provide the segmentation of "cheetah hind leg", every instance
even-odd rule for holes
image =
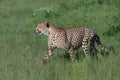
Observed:
[[[74,51],[71,47],[68,51],[71,59],[73,62],[75,58]]]
[[[89,38],[84,38],[82,43],[82,47],[85,54],[85,56],[89,57],[89,53],[88,55],[89,52],[88,47],[88,42]]]
[[[90,55],[94,57],[96,54],[98,57],[101,56],[100,52],[99,54],[98,51],[95,46],[95,41],[96,40],[92,39],[90,41]],[[98,55],[99,55],[100,56],[98,56]]]

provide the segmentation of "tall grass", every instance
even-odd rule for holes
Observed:
[[[88,1],[82,0],[68,0],[70,1],[61,0],[55,1],[57,0],[43,0],[45,1],[39,0],[0,0],[0,80],[119,80],[120,78],[120,62],[119,64],[120,57],[120,53],[119,55],[120,49],[119,50],[120,45],[119,43],[120,39],[120,36],[119,38],[120,32],[119,33],[120,28],[120,23],[119,15],[120,1],[118,0],[86,0]],[[116,54],[111,53],[107,56],[103,56],[103,59],[92,58],[92,57],[89,59],[85,57],[83,52],[80,48],[76,53],[80,59],[78,61],[77,59],[73,62],[69,61],[65,52],[64,51],[59,49],[55,50],[54,55],[48,62],[47,64],[42,66],[40,63],[43,56],[46,54],[47,50],[47,37],[45,36],[39,36],[34,32],[35,28],[38,23],[46,21],[47,20],[48,20],[52,23],[57,25],[59,27],[66,28],[74,26],[81,26],[86,25],[91,27],[99,34],[104,45],[113,45],[115,49]]]

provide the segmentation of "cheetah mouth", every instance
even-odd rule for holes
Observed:
[[[36,30],[36,33],[40,34],[38,35],[42,34],[42,32],[38,30]]]
[[[43,33],[40,31],[36,32],[40,35]]]

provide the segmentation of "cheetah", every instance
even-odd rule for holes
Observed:
[[[35,30],[37,34],[38,33],[39,34],[43,34],[47,36],[48,38],[48,51],[46,55],[44,57],[42,61],[42,63],[45,63],[53,54],[53,52],[55,48],[59,48],[63,49],[68,52],[72,61],[74,60],[75,54],[74,56],[74,51],[79,48],[82,47],[83,50],[86,56],[88,55],[89,51],[92,52],[94,52],[98,50],[95,47],[95,41],[101,49],[105,51],[109,51],[110,49],[111,48],[104,47],[101,42],[99,37],[96,32],[87,26],[81,27],[77,27],[69,28],[65,29],[57,27],[49,22],[47,21],[39,24],[38,25]],[[91,45],[90,46],[90,47],[87,46]]]

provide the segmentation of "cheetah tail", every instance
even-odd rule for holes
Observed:
[[[112,52],[115,53],[114,50],[113,46],[108,46],[110,47],[103,46],[98,35],[96,33],[95,36],[95,40],[99,47],[100,47],[102,51],[109,52],[110,50],[114,51]]]

